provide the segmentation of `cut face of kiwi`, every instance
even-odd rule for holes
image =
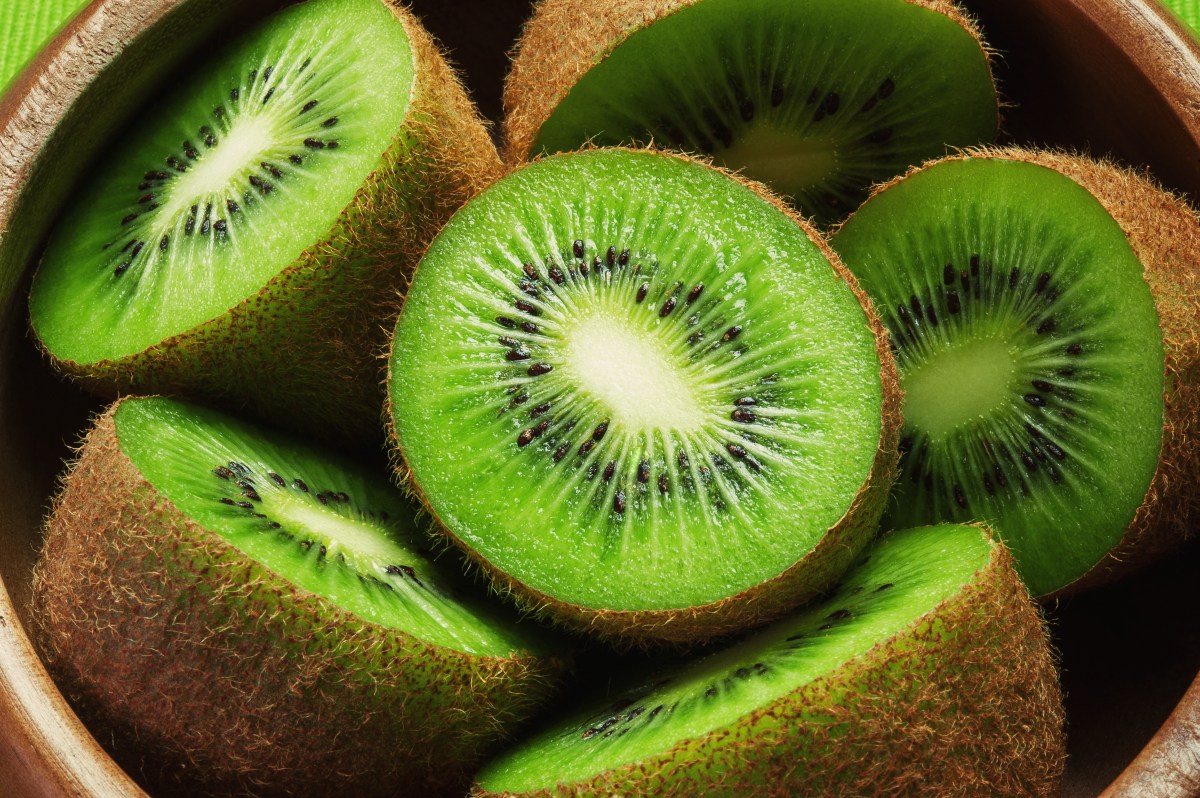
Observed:
[[[519,43],[505,98],[508,157],[514,161],[546,151],[570,151],[588,142],[604,146],[636,141],[703,154],[790,197],[797,207],[823,224],[843,217],[865,198],[869,187],[951,147],[991,142],[997,127],[997,99],[985,49],[974,26],[953,3],[882,0],[848,3],[838,0],[690,0],[631,2],[552,0],[542,3]]]
[[[1191,397],[1197,321],[1194,290],[1196,217],[1180,203],[1131,173],[1067,156],[1009,150],[939,161],[883,188],[846,222],[832,241],[873,298],[890,331],[905,389],[902,471],[886,518],[896,526],[938,520],[986,519],[1014,550],[1019,569],[1035,595],[1055,592],[1095,568],[1109,554],[1156,524],[1150,505],[1166,500],[1168,527],[1178,531],[1192,512],[1195,409],[1164,413],[1164,397],[1181,392]],[[1170,369],[1165,369],[1163,333],[1167,332]]]
[[[463,208],[436,239],[418,269],[394,336],[389,379],[390,415],[408,479],[449,533],[525,604],[573,625],[626,638],[692,639],[734,630],[785,611],[833,580],[877,527],[878,502],[892,479],[897,399],[886,343],[851,280],[815,234],[768,198],[726,174],[685,158],[630,150],[598,150],[546,158],[511,174]]]
[[[388,483],[343,460],[194,405],[163,398],[124,399],[98,420],[55,507],[35,577],[35,604],[47,662],[100,739],[113,739],[118,759],[157,787],[191,793],[253,790],[256,794],[391,794],[398,779],[421,792],[461,789],[466,771],[509,727],[522,721],[547,694],[560,664],[547,637],[472,594],[455,569],[432,560],[411,508]]]
[[[396,311],[398,288],[433,230],[499,163],[488,137],[429,40],[406,13],[375,0],[312,0],[278,13],[224,52],[181,78],[170,96],[146,109],[87,182],[53,234],[32,285],[31,322],[40,343],[61,367],[102,389],[170,391],[220,398],[282,421],[298,418],[327,437],[377,428],[383,321]]]
[[[946,525],[897,532],[881,538],[828,597],[740,642],[680,667],[625,680],[632,686],[544,729],[486,765],[477,777],[474,796],[625,795],[722,796],[870,795],[885,785],[887,794],[947,795],[969,780],[974,794],[1054,796],[1064,761],[1062,704],[1046,633],[1006,550],[978,528]]]

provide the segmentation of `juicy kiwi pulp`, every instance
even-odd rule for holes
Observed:
[[[874,528],[873,506],[854,501],[870,485],[889,478],[877,463],[889,391],[882,382],[879,342],[859,298],[796,220],[729,176],[684,159],[647,152],[599,150],[544,159],[503,179],[463,209],[435,240],[417,272],[393,340],[389,390],[395,434],[416,488],[451,534],[502,575],[500,582],[514,589],[586,610],[671,612],[722,601],[777,577],[821,547],[828,529],[846,528],[839,555],[859,547]],[[842,566],[815,569],[813,580],[830,580]]]
[[[386,6],[376,0],[313,0],[281,12],[198,74],[185,78],[169,98],[145,113],[157,122],[136,126],[63,217],[63,224],[53,233],[33,285],[30,302],[33,326],[43,344],[58,359],[88,364],[130,356],[216,317],[251,297],[329,231],[379,161],[405,117],[413,79],[410,46],[403,27]]]
[[[625,680],[630,685],[554,723],[489,763],[476,778],[476,795],[580,794],[745,795],[854,794],[876,776],[895,790],[918,783],[930,791],[950,786],[937,780],[954,758],[980,765],[972,775],[993,794],[1038,794],[1062,772],[1061,707],[1045,634],[1007,559],[979,528],[944,525],[888,534],[872,547],[833,592],[820,601],[736,643],[684,664]],[[1001,626],[1018,619],[1028,633],[1026,659],[1009,659]],[[960,695],[944,685],[966,678],[985,684],[986,696]],[[956,727],[966,717],[989,728],[973,740]],[[962,611],[963,597],[977,591],[986,596],[973,612]],[[870,698],[857,703],[853,683],[870,682]],[[896,667],[897,652],[912,657],[911,671]],[[908,741],[889,751],[884,739],[897,734]],[[989,611],[1003,603],[1012,617],[993,618]]]
[[[544,7],[533,23],[546,25],[548,42],[537,40],[538,31],[527,31],[528,47],[520,49],[508,95],[511,156],[573,150],[586,142],[602,145],[641,142],[706,154],[792,198],[798,208],[824,223],[843,217],[864,199],[870,186],[950,147],[991,141],[997,126],[997,100],[985,50],[958,10],[945,3],[942,12],[902,0],[782,2],[778,0],[698,0],[667,10],[644,2],[651,21],[629,12],[626,26],[580,44],[584,53],[574,54],[568,25],[589,28],[585,10],[555,12]],[[543,62],[580,59],[580,74],[541,115],[533,108],[539,88],[522,85],[524,68],[532,79],[548,80],[557,67]],[[604,48],[584,63],[584,56],[592,46]],[[525,131],[523,113],[535,130]]]
[[[895,182],[871,198],[834,236],[834,245],[875,302],[892,336],[906,394],[901,469],[887,521],[897,526],[936,520],[987,519],[1013,549],[1021,572],[1035,595],[1057,590],[1089,570],[1120,540],[1146,495],[1158,462],[1163,424],[1163,348],[1154,302],[1141,265],[1120,225],[1084,187],[1050,168],[1017,160],[981,157],[942,161]]]

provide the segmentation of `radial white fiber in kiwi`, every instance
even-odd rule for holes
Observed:
[[[1046,630],[1004,547],[978,527],[944,525],[885,534],[826,598],[751,636],[681,665],[613,676],[615,685],[488,763],[477,776],[473,798],[575,796],[699,796],[786,798],[797,796],[1055,796],[1065,760],[1062,699]]]
[[[825,224],[843,217],[864,200],[871,185],[951,148],[992,142],[998,125],[998,103],[987,51],[977,27],[963,10],[949,0],[803,0],[549,0],[539,4],[519,43],[505,91],[507,158],[515,163],[545,152],[569,151],[583,145],[648,144],[705,154],[788,197],[806,214]]]
[[[34,579],[39,636],[51,671],[99,738],[110,742],[118,760],[159,790],[189,794],[324,795],[391,795],[399,782],[422,794],[461,793],[472,765],[546,698],[563,662],[550,653],[551,639],[473,592],[454,564],[434,560],[411,506],[386,479],[339,457],[198,406],[163,398],[124,399],[97,420],[54,507]]]
[[[834,236],[833,243],[873,298],[892,335],[905,390],[905,429],[901,443],[901,474],[887,518],[896,525],[944,520],[985,519],[1012,547],[1020,571],[1036,596],[1058,591],[1089,574],[1123,566],[1183,538],[1196,513],[1197,414],[1195,378],[1200,322],[1196,248],[1200,227],[1192,210],[1139,175],[1080,157],[1024,150],[993,150],[937,161],[880,189]]]
[[[575,626],[629,638],[693,639],[726,632],[778,615],[829,584],[873,533],[893,471],[898,398],[893,367],[881,330],[850,277],[816,234],[775,200],[723,172],[683,157],[627,150],[597,150],[545,158],[502,179],[459,212],[430,247],[418,270],[394,336],[389,379],[390,413],[406,479],[457,542],[522,603]]]
[[[30,297],[31,324],[40,344],[56,364],[102,393],[148,391],[209,397],[329,439],[376,432],[382,373],[378,356],[399,303],[399,292],[427,241],[451,211],[494,175],[499,159],[474,111],[431,41],[407,12],[377,0],[310,0],[279,12],[170,83],[164,96],[141,111],[88,178],[50,236]]]

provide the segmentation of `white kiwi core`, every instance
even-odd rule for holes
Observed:
[[[933,439],[943,438],[952,431],[986,416],[1011,400],[1013,383],[1017,374],[1016,357],[1006,342],[999,338],[988,337],[970,340],[930,355],[925,361],[902,376],[905,399],[903,412],[908,423],[920,429]]]
[[[837,171],[837,158],[833,142],[823,137],[809,135],[801,136],[792,131],[782,130],[767,122],[755,124],[739,135],[729,148],[718,147],[713,154],[717,162],[732,169],[740,169],[747,177],[773,185],[784,192],[807,186],[828,184]]]
[[[709,420],[696,396],[703,388],[693,384],[662,348],[658,337],[631,330],[621,315],[598,309],[591,314],[581,317],[568,332],[565,367],[570,370],[580,389],[590,395],[605,407],[611,420],[628,432],[660,430],[691,432],[700,431]]]

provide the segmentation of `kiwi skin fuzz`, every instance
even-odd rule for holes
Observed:
[[[539,131],[561,101],[585,73],[607,57],[619,43],[634,33],[679,10],[695,4],[702,0],[542,0],[513,49],[513,64],[504,86],[503,105],[505,112],[503,131],[505,161],[512,166],[528,159]],[[977,24],[950,0],[904,0],[909,3],[943,14],[958,23],[983,46],[982,34]],[[984,45],[984,51],[990,59],[992,51]]]
[[[752,713],[736,724],[683,742],[657,756],[597,775],[586,782],[519,794],[521,798],[616,795],[789,797],[794,796],[962,796],[1057,796],[1065,762],[1064,711],[1054,659],[1043,620],[1002,544],[992,541],[990,558],[971,584],[890,640],[880,643],[863,656]],[[476,786],[470,798],[515,798],[512,793],[490,793]]]
[[[403,25],[411,45],[415,67],[410,108],[404,126],[326,236],[279,272],[263,288],[222,315],[130,356],[87,364],[58,359],[42,347],[55,366],[104,399],[132,393],[179,394],[219,404],[244,415],[300,431],[307,436],[336,446],[374,445],[380,434],[384,367],[380,359],[408,281],[425,246],[454,210],[499,176],[503,167],[483,120],[432,38],[406,8],[381,0]]]
[[[1011,159],[1044,166],[1065,175],[1091,193],[1123,230],[1144,271],[1159,319],[1164,348],[1164,426],[1158,464],[1145,496],[1119,542],[1097,564],[1074,581],[1039,599],[1051,600],[1115,581],[1175,550],[1192,535],[1200,512],[1200,273],[1200,217],[1187,201],[1165,189],[1147,174],[1116,163],[1061,150],[982,146],[930,161],[873,188],[872,197],[912,174],[944,160],[983,158]]]
[[[444,536],[464,551],[483,573],[495,592],[516,603],[523,611],[571,631],[591,634],[618,648],[647,648],[661,643],[693,644],[745,630],[783,616],[827,588],[844,573],[860,550],[875,536],[898,470],[902,394],[899,377],[886,329],[855,277],[814,226],[765,185],[694,156],[658,150],[661,156],[702,164],[742,184],[793,221],[818,248],[836,274],[859,300],[873,335],[881,369],[882,392],[880,441],[869,473],[847,510],[809,553],[780,574],[732,596],[699,606],[656,610],[623,610],[583,607],[556,598],[517,581],[465,544],[440,518],[407,464],[395,424],[395,407],[389,397],[386,413],[390,456],[398,484],[426,510]]]
[[[401,631],[378,627],[286,581],[187,517],[149,484],[119,447],[114,424],[115,405],[99,416],[53,505],[34,579],[35,638],[52,675],[90,729],[127,771],[144,780],[156,794],[212,794],[382,796],[408,790],[420,795],[462,795],[474,764],[533,712],[555,686],[565,661],[517,652],[507,657],[477,657],[427,644]]]

